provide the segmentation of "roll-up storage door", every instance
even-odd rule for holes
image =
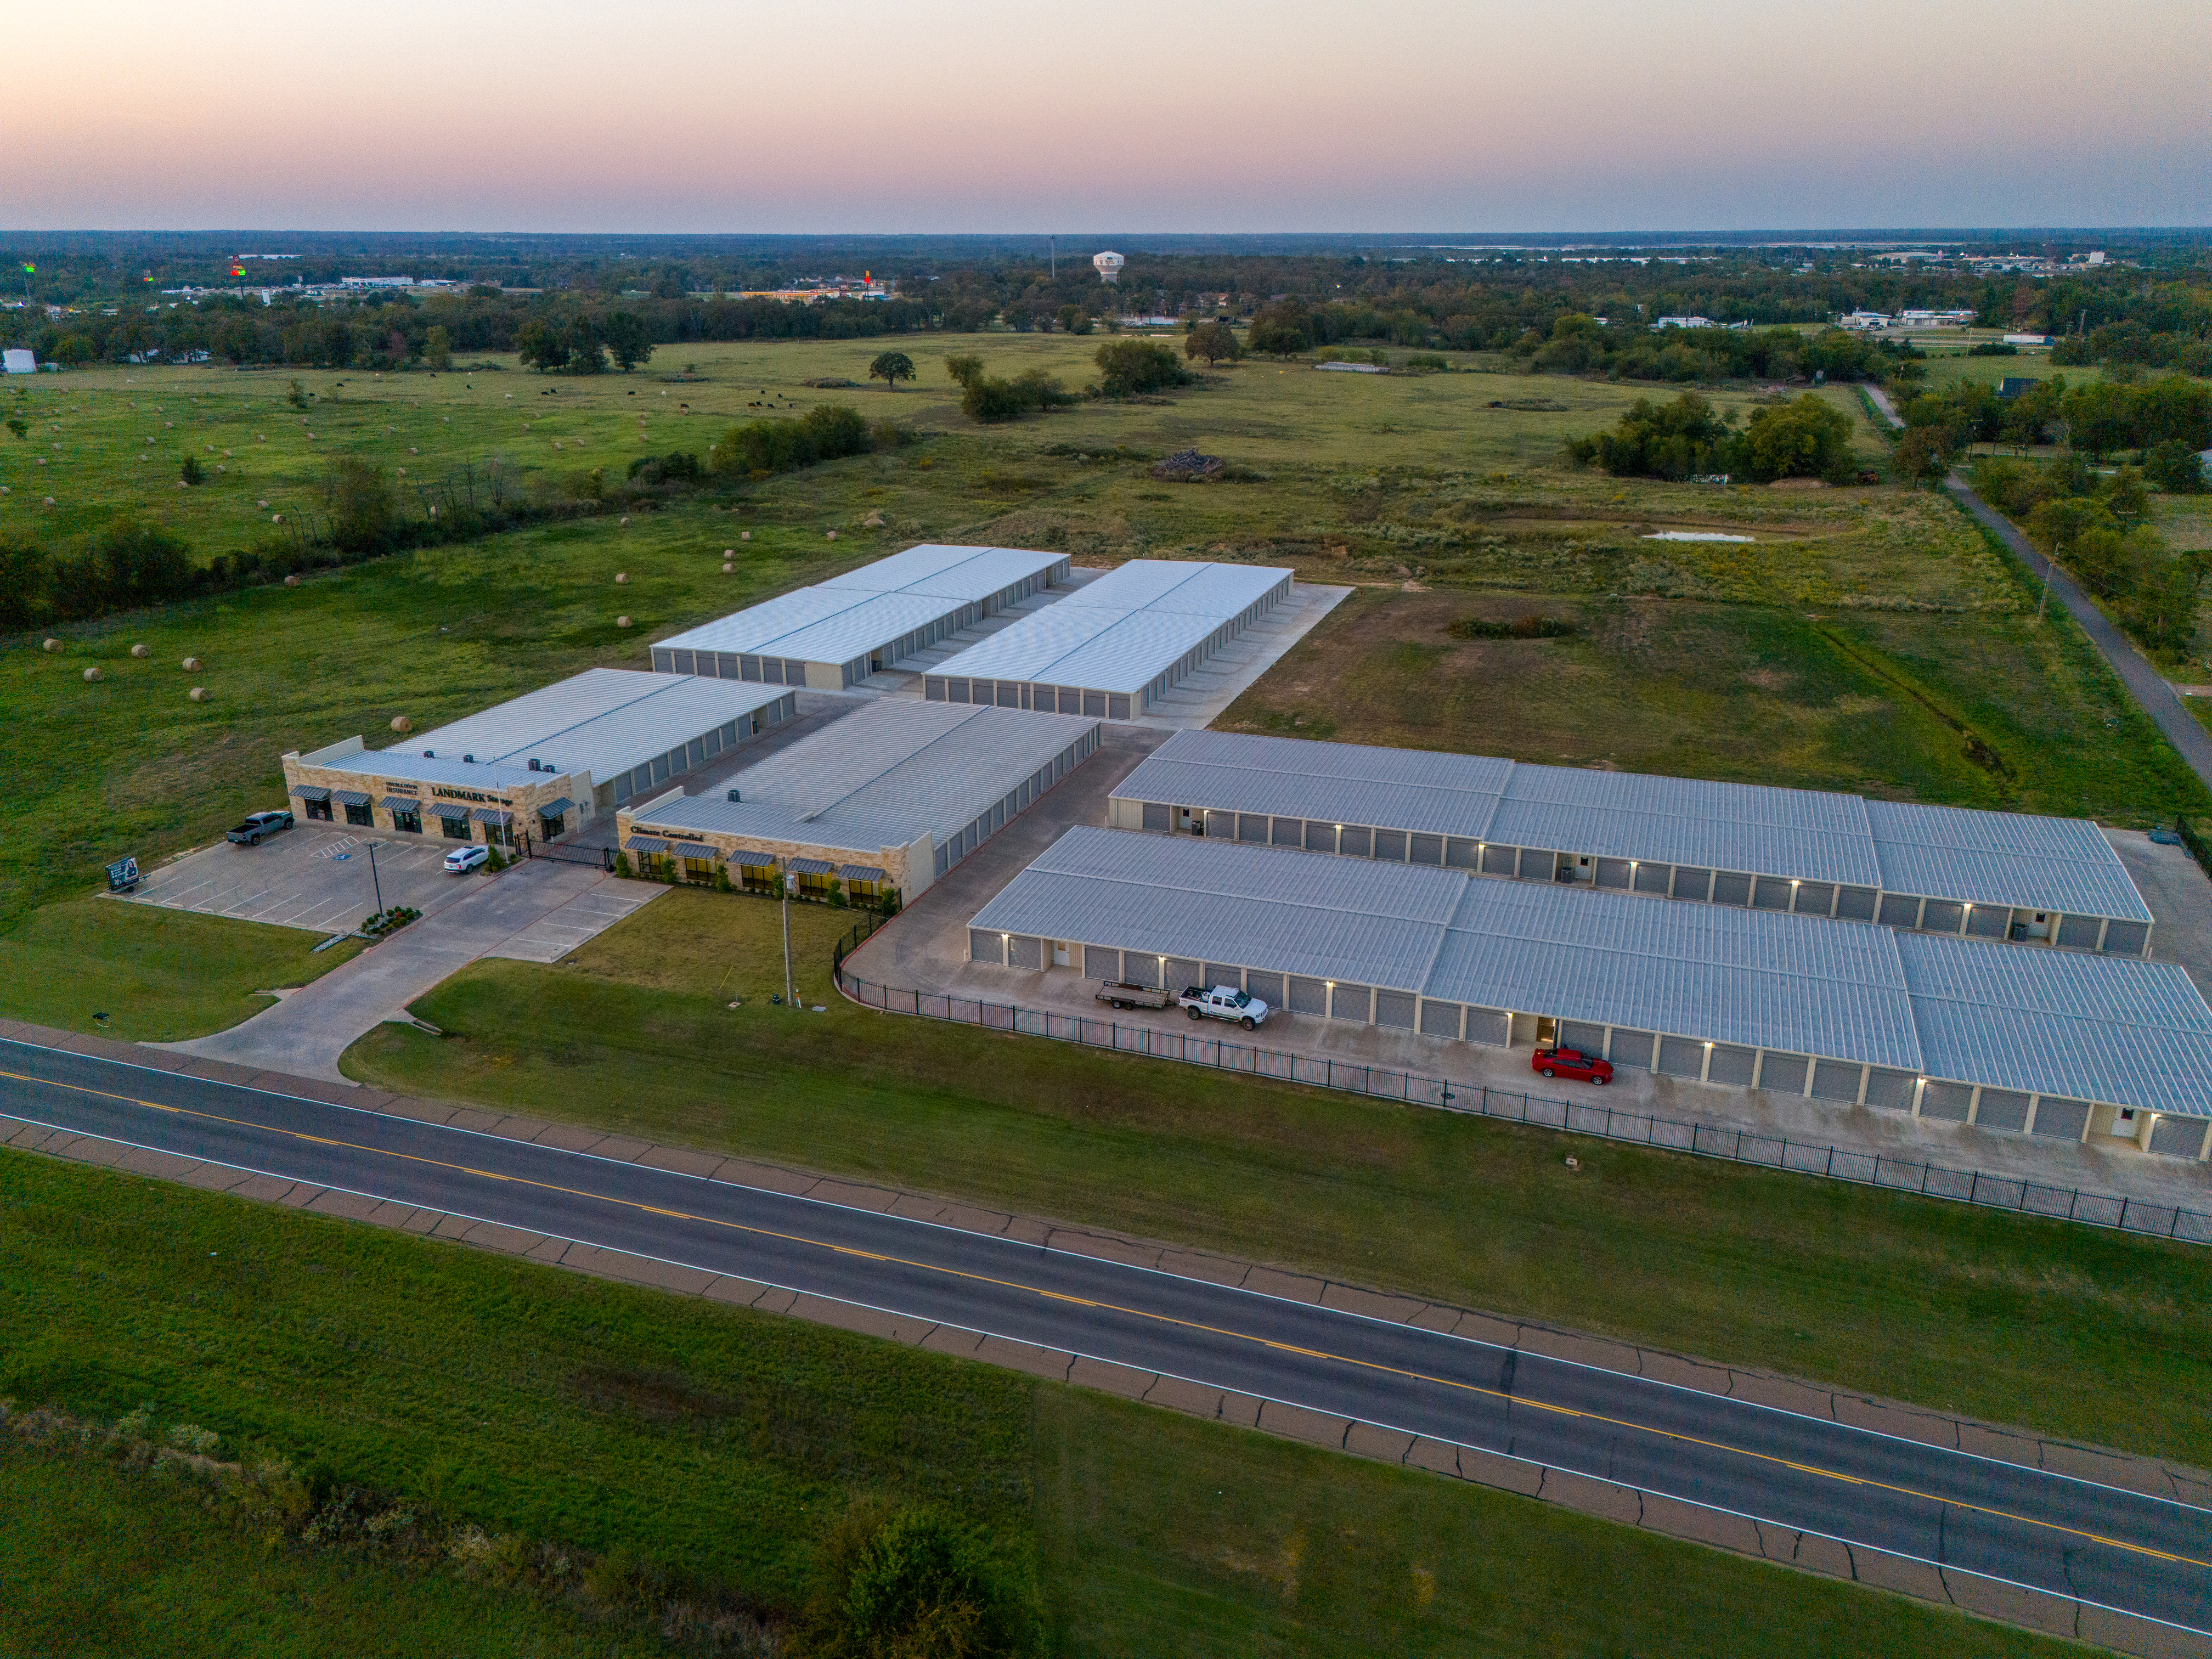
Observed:
[[[1714,880],[1711,902],[1741,908],[1747,905],[1750,900],[1752,877],[1741,872],[1723,871],[1717,872]]]
[[[1377,828],[1375,831],[1373,857],[1379,861],[1406,862],[1407,836],[1405,831]]]
[[[1163,987],[1164,978],[1161,959],[1154,954],[1131,951],[1122,953],[1122,977],[1125,982],[1157,988]]]
[[[1166,804],[1142,803],[1141,816],[1142,829],[1148,831],[1168,831],[1170,827],[1170,811]]]
[[[1202,976],[1202,963],[1194,960],[1169,957],[1165,964],[1167,989],[1180,992],[1199,985]]]
[[[1788,880],[1762,876],[1757,881],[1752,908],[1762,910],[1785,910],[1790,908],[1792,889]]]
[[[1370,855],[1370,830],[1366,827],[1348,825],[1341,828],[1339,851],[1345,855],[1365,858]]]
[[[1456,1038],[1460,1036],[1462,1010],[1459,1005],[1437,1001],[1423,1001],[1420,1010],[1420,1030],[1424,1035],[1442,1037]]]
[[[1480,849],[1477,842],[1461,837],[1451,837],[1447,840],[1445,850],[1445,864],[1447,867],[1471,870],[1477,869]]]
[[[1975,1114],[1976,1127],[2002,1131],[2019,1132],[2025,1127],[2030,1097],[2022,1092],[1991,1089],[1984,1087]]]
[[[1748,1085],[1752,1081],[1758,1056],[1754,1049],[1732,1045],[1715,1044],[1706,1077],[1707,1082],[1717,1085]]]
[[[1771,1091],[1790,1095],[1802,1095],[1808,1063],[1806,1056],[1770,1052],[1762,1057],[1757,1086]]]
[[[1121,953],[1118,950],[1087,945],[1084,949],[1084,972],[1086,976],[1109,981],[1121,981]]]
[[[1863,1069],[1861,1065],[1822,1059],[1815,1063],[1811,1092],[1814,1097],[1832,1103],[1853,1103],[1857,1099]]]
[[[2194,1158],[2198,1157],[2203,1149],[2207,1124],[2201,1119],[2160,1115],[2154,1124],[2148,1149],[2153,1154]]]
[[[1305,850],[1324,853],[1334,853],[1337,846],[1336,827],[1332,823],[1309,820],[1304,825],[1303,845]]]
[[[1295,1013],[1326,1017],[1328,1011],[1328,988],[1324,981],[1294,976],[1289,980],[1286,1000],[1289,1007]]]
[[[2084,950],[2094,950],[2097,943],[2100,927],[2100,920],[2095,916],[2067,915],[2061,919],[2056,943],[2064,947]]]
[[[1272,844],[1280,847],[1302,848],[1304,841],[1304,823],[1302,819],[1287,817],[1274,817],[1272,822]]]
[[[1922,1091],[1920,1116],[1941,1121],[1965,1122],[1972,1103],[1972,1087],[1964,1084],[1930,1080]]]
[[[1926,902],[1920,927],[1923,930],[1938,933],[1958,933],[1963,919],[1963,907],[1960,902],[1931,899]]]
[[[2105,953],[2138,956],[2143,952],[2149,929],[2148,925],[2139,921],[2112,921],[2106,928],[2102,949]]]
[[[2086,1133],[2092,1109],[2090,1103],[2045,1097],[2039,1098],[2031,1132],[2035,1136],[2075,1141],[2081,1141]]]
[[[1794,908],[1798,914],[1828,915],[1834,902],[1834,888],[1832,884],[1814,882],[1801,882],[1796,889]]]
[[[1477,1007],[1468,1007],[1466,1016],[1466,1041],[1504,1048],[1510,1044],[1510,1016],[1506,1012]]]
[[[970,950],[971,960],[1004,965],[1004,941],[999,933],[978,929],[970,929]]]
[[[2008,932],[2011,912],[2008,908],[1990,905],[1976,905],[1966,914],[1965,932],[1967,937],[2002,939]]]
[[[1443,856],[1443,838],[1437,836],[1415,833],[1410,836],[1409,863],[1441,867]]]
[[[1595,885],[1601,888],[1625,890],[1631,885],[1632,872],[1628,860],[1601,858],[1596,860]]]
[[[1127,720],[1130,717],[1130,699],[1127,694],[1110,694],[1108,700],[1107,717],[1117,720]]]
[[[1035,938],[1016,935],[1008,941],[1007,965],[1016,968],[1035,969],[1041,967],[1042,962],[1041,941]]]
[[[1669,890],[1673,871],[1671,866],[1662,863],[1644,862],[1637,865],[1633,872],[1633,890],[1641,893],[1665,896]]]
[[[1238,989],[1243,988],[1242,970],[1236,967],[1212,963],[1207,963],[1203,965],[1203,981],[1206,988],[1210,989],[1217,986],[1225,986]]]
[[[1647,1071],[1651,1069],[1655,1039],[1652,1032],[1616,1028],[1611,1034],[1611,1048],[1606,1056],[1618,1066]]]
[[[1400,1030],[1415,1029],[1417,997],[1413,993],[1379,988],[1376,994],[1374,1006],[1374,1023],[1379,1026]]]
[[[1520,879],[1548,882],[1553,879],[1558,856],[1551,850],[1523,847],[1519,852],[1517,875]]]
[[[1605,1034],[1603,1026],[1562,1020],[1559,1026],[1559,1046],[1574,1049],[1588,1056],[1603,1055]]]
[[[1865,1097],[1867,1105],[1887,1109],[1910,1110],[1917,1079],[1914,1073],[1881,1067],[1872,1067],[1869,1071]]]
[[[1241,842],[1265,845],[1269,837],[1270,819],[1265,815],[1239,813],[1237,817],[1237,839]]]
[[[1656,1069],[1661,1073],[1675,1077],[1696,1079],[1702,1074],[1705,1045],[1700,1041],[1663,1036],[1660,1039]]]
[[[1361,1024],[1369,1023],[1371,1009],[1371,990],[1369,987],[1339,983],[1332,988],[1330,994],[1330,1017],[1334,1019]]]
[[[1875,914],[1875,892],[1874,889],[1847,885],[1838,889],[1834,915],[1839,919],[1859,921],[1872,921]]]
[[[1245,988],[1249,994],[1264,1002],[1273,1010],[1280,1010],[1285,1006],[1284,975],[1258,970],[1246,970]]]
[[[1481,853],[1481,871],[1487,875],[1510,877],[1515,875],[1519,848],[1493,845],[1485,847]]]
[[[1903,928],[1916,927],[1920,906],[1920,899],[1914,896],[1898,894],[1886,894],[1881,896],[1877,920],[1884,926]]]
[[[1679,899],[1702,902],[1709,897],[1713,872],[1706,869],[1677,866],[1674,869],[1671,896]]]

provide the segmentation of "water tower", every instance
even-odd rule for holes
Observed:
[[[1115,283],[1125,262],[1122,255],[1115,252],[1105,251],[1094,255],[1092,262],[1103,283]]]

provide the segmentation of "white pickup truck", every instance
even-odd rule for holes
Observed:
[[[1255,1029],[1267,1019],[1270,1011],[1267,1003],[1231,986],[1217,986],[1209,990],[1198,987],[1187,988],[1176,1000],[1194,1021],[1207,1017],[1239,1023],[1245,1030]]]

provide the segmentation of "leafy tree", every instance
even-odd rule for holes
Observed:
[[[451,367],[452,347],[448,330],[442,325],[433,325],[426,331],[422,348],[422,360],[429,369],[439,372],[448,371]]]
[[[5,426],[19,441],[27,437],[28,425],[26,420],[19,416],[9,416],[5,422]]]
[[[1243,356],[1243,348],[1232,328],[1225,320],[1213,319],[1199,325],[1187,332],[1184,341],[1184,354],[1190,358],[1204,357],[1209,368],[1222,360],[1236,361]]]
[[[1762,483],[1789,477],[1818,477],[1833,483],[1848,481],[1852,472],[1851,420],[1816,394],[1807,393],[1784,404],[1764,406],[1753,413],[1739,441],[1743,470]]]
[[[2093,381],[2074,388],[2064,396],[2063,409],[2070,447],[2095,459],[2129,445],[2134,431],[2134,398],[2128,388],[2106,381]]]
[[[1729,471],[1735,437],[1726,420],[1706,399],[1692,392],[1663,405],[1640,398],[1620,418],[1613,432],[1568,441],[1565,447],[1567,459],[1578,465],[1595,465],[1613,476],[1676,479]]]
[[[1935,425],[1909,428],[1899,440],[1893,453],[1893,469],[1899,477],[1932,484],[1938,483],[1948,475],[1957,452],[1944,428]]]
[[[608,315],[603,326],[605,345],[618,368],[626,374],[651,359],[654,349],[651,327],[645,319],[628,311],[617,311]]]
[[[398,527],[398,507],[392,485],[382,469],[355,457],[336,457],[331,461],[318,491],[331,516],[331,543],[343,551],[360,554],[384,551],[393,544]]]
[[[2106,484],[2104,497],[2108,510],[2124,526],[2132,526],[2141,523],[2148,513],[2148,495],[2142,472],[2136,467],[2123,465]]]
[[[308,407],[308,398],[300,381],[296,379],[290,380],[286,395],[286,402],[294,409],[303,410]]]
[[[869,379],[884,379],[888,390],[896,391],[897,383],[902,379],[914,380],[917,375],[912,358],[903,351],[885,351],[876,356],[870,363],[868,372]]]
[[[1255,314],[1248,330],[1248,348],[1254,352],[1285,357],[1304,351],[1313,344],[1312,318],[1304,304],[1294,297],[1268,303]]]
[[[521,325],[515,334],[515,348],[522,364],[544,373],[566,366],[569,352],[562,331],[544,318],[533,318]]]
[[[206,476],[204,468],[197,457],[188,454],[183,458],[179,474],[181,481],[188,486],[197,486],[204,483]]]
[[[2204,493],[2208,486],[2205,465],[2198,453],[2184,440],[2170,439],[2155,445],[2146,453],[2144,471],[2155,488],[2170,494]]]
[[[729,428],[713,450],[713,465],[716,471],[763,475],[800,469],[824,460],[866,453],[872,445],[867,422],[855,410],[845,406],[824,405],[797,419],[761,419]]]
[[[975,1530],[928,1509],[888,1511],[881,1505],[857,1504],[824,1543],[810,1611],[817,1650],[828,1659],[1009,1659],[1039,1650],[1044,1635],[1033,1589],[995,1560]]]
[[[950,377],[954,382],[964,387],[983,375],[983,363],[980,356],[973,355],[953,355],[945,358],[945,365]]]
[[[597,374],[604,372],[606,365],[604,332],[600,325],[588,315],[580,313],[571,320],[565,336],[567,371],[573,374]]]
[[[2066,391],[2063,376],[2054,376],[2038,384],[2010,402],[2001,416],[2001,436],[2024,455],[2030,446],[2047,443],[2063,416],[2063,404]]]
[[[1102,389],[1109,398],[1149,394],[1191,383],[1193,376],[1176,359],[1170,347],[1155,341],[1125,339],[1109,342],[1097,349],[1094,357],[1102,372]]]

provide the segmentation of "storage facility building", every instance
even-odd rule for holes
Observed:
[[[585,822],[734,749],[795,714],[795,694],[778,688],[596,668],[380,750],[369,750],[359,736],[318,750],[282,757],[289,793],[309,818],[507,846],[558,839]]]
[[[2092,822],[1863,799],[1856,795],[1523,764],[1498,758],[1184,730],[1154,751],[1116,787],[1108,810],[1113,825],[1436,866],[1547,883],[1583,884],[1732,907],[1819,915],[1926,932],[2137,956],[2148,953],[2153,918],[2110,842]]]
[[[1143,560],[1130,562],[927,671],[924,693],[929,701],[987,704],[1120,720],[1132,719],[1288,597],[1293,573],[1286,568]]]
[[[767,885],[784,875],[801,891],[824,892],[841,883],[850,896],[873,900],[888,886],[910,902],[1095,753],[1101,737],[1097,720],[975,708],[947,708],[905,697],[875,701],[728,780],[727,787],[693,797],[673,793],[619,814],[620,846],[633,857],[677,859],[691,878],[712,877],[714,864],[723,864],[738,884]]]
[[[817,585],[803,587],[652,645],[651,661],[654,671],[832,690],[845,689],[1070,577],[1070,560],[1062,553],[923,544]]]
[[[1626,894],[1480,880],[1463,871],[1341,860],[1206,839],[1164,840],[1088,827],[1070,830],[970,920],[969,959],[1026,969],[1063,960],[1085,975],[1159,986],[1231,984],[1297,1014],[1500,1047],[1558,1042],[1607,1056],[1617,1066],[2063,1139],[2124,1133],[2148,1152],[2203,1158],[2212,1115],[2212,1012],[2178,964],[2036,951],[1751,909],[1645,902]]]

